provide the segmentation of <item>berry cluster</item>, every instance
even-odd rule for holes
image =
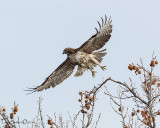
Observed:
[[[144,120],[142,120],[145,125],[150,125],[151,122],[155,122],[155,117],[153,116],[154,117],[150,117],[149,112],[147,110],[145,111],[142,110],[141,112],[138,108],[136,111],[134,109],[131,113],[131,115],[133,118],[136,114],[138,117],[138,114],[142,114],[141,115],[143,119]],[[118,109],[120,112],[123,111],[123,107],[119,107],[119,109]],[[155,116],[158,115],[160,115],[160,111],[159,110]],[[124,128],[130,128],[128,126],[124,126]],[[160,99],[159,100],[160,102]]]
[[[10,113],[10,118],[11,120],[14,119],[14,115],[18,112],[18,105],[15,104],[17,103],[14,103],[14,107],[12,109],[12,113]],[[4,107],[1,108],[0,106],[0,113],[1,111],[5,113],[6,112],[6,108]],[[9,128],[8,124],[5,124],[4,128]],[[1,127],[0,126],[0,128],[1,128]]]
[[[156,61],[154,60],[152,60],[150,64],[151,67],[155,67],[158,63],[157,59]]]
[[[1,112],[6,112],[6,109],[3,105],[2,109],[0,106],[0,112],[3,111]],[[5,124],[4,128],[9,128],[8,124]]]
[[[143,123],[147,125],[150,125],[150,122],[154,122],[155,121],[155,117],[150,117],[148,113],[148,111],[141,111],[141,114],[143,118]]]
[[[90,111],[91,106],[93,106],[95,99],[95,95],[94,94],[91,96],[92,95],[87,92],[79,92],[79,94],[81,97],[82,98],[78,99],[79,103],[80,101],[82,106],[80,107],[82,107],[81,112],[81,113],[86,114],[89,109]],[[84,101],[82,100],[85,99]],[[84,104],[86,105],[83,105]]]
[[[13,119],[15,114],[18,112],[18,105],[15,105],[13,109],[12,108],[13,112],[11,113],[10,114],[10,119]]]
[[[129,64],[128,69],[132,71],[133,70],[135,70],[136,76],[138,72],[138,74],[141,74],[141,72],[138,66],[137,68],[135,65],[131,64]]]

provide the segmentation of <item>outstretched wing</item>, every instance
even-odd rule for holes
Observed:
[[[37,92],[44,90],[45,88],[45,90],[51,87],[54,87],[62,82],[71,75],[75,66],[73,63],[71,63],[69,59],[66,59],[51,75],[46,78],[46,79],[41,85],[34,88],[29,88],[31,89],[27,91],[31,91],[34,92],[39,91]]]
[[[110,39],[112,30],[112,26],[111,24],[112,20],[109,18],[108,22],[107,19],[107,18],[105,15],[105,22],[102,17],[101,20],[102,18],[102,25],[98,22],[100,29],[98,32],[97,28],[95,28],[97,32],[95,35],[94,35],[87,41],[81,46],[77,49],[75,50],[87,53],[90,53],[103,47],[108,40]]]

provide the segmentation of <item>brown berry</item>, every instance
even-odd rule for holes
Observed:
[[[154,68],[156,64],[154,63],[152,65]]]
[[[133,66],[133,70],[136,70],[136,66]]]
[[[139,68],[137,66],[136,71],[139,71]]]
[[[157,83],[157,86],[160,87],[160,83]],[[160,99],[159,100],[160,102]]]
[[[7,123],[5,126],[5,128],[9,128]]]
[[[149,75],[152,76],[152,72],[150,72]]]
[[[54,128],[52,125],[50,128]]]
[[[78,99],[79,102],[81,102],[81,99]]]
[[[160,115],[160,111],[159,111],[157,115]]]
[[[18,106],[15,106],[14,111],[17,112],[18,112]]]
[[[138,74],[141,74],[141,71],[139,69]]]
[[[82,95],[82,92],[79,92],[79,95]]]
[[[84,113],[84,110],[82,108],[81,112]]]
[[[51,119],[49,119],[48,122],[49,125],[53,125],[53,123]]]
[[[86,108],[88,111],[90,108],[89,104]]]
[[[14,111],[14,116],[16,113],[16,111]]]
[[[148,125],[151,123],[148,121],[147,124]]]
[[[145,114],[148,114],[148,111],[145,111]]]
[[[10,114],[10,119],[13,119],[13,115],[15,114],[11,113]]]
[[[156,81],[153,81],[152,84],[155,85]]]
[[[88,111],[84,111],[85,115],[87,112]]]
[[[86,103],[85,106],[88,107],[90,105]]]
[[[138,113],[141,111],[138,109],[137,112]]]
[[[154,123],[155,119],[155,118],[153,117],[152,119]]]
[[[4,113],[6,110],[6,108],[3,108]]]
[[[89,100],[92,101],[93,100],[90,96]]]
[[[136,113],[132,112],[132,116],[136,115],[134,114]]]
[[[89,99],[89,95],[86,95],[86,98]]]
[[[85,102],[86,103],[89,101],[86,99]]]
[[[121,111],[121,107],[120,106],[119,111]]]
[[[129,128],[126,126],[124,126],[124,128]]]
[[[155,61],[155,64],[158,64],[158,61]]]
[[[130,64],[129,63],[128,69],[132,70],[133,68],[134,67]]]

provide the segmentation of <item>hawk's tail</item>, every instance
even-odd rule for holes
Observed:
[[[78,68],[75,75],[74,76],[76,77],[81,76],[86,69],[81,67],[82,66],[78,66]]]
[[[106,51],[106,49],[103,49],[103,50],[91,53],[96,56],[95,57],[95,58],[100,64],[103,59],[102,57],[106,55],[107,53],[103,51]]]

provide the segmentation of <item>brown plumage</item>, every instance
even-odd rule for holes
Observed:
[[[92,73],[93,78],[95,75],[95,71],[93,71],[94,67],[98,65],[99,66],[104,70],[105,68],[105,66],[101,66],[100,64],[103,58],[102,57],[106,55],[105,51],[106,49],[99,51],[94,52],[94,51],[102,48],[110,38],[112,30],[111,20],[110,18],[107,22],[107,18],[105,15],[105,20],[102,19],[102,24],[98,23],[100,27],[99,32],[96,28],[97,33],[94,35],[81,46],[78,48],[77,49],[69,48],[64,49],[63,54],[67,54],[67,58],[51,75],[46,78],[46,79],[41,85],[34,88],[29,88],[29,91],[34,91],[32,92],[38,91],[38,92],[51,87],[54,87],[62,82],[71,75],[76,65],[78,65],[78,68],[76,73],[75,76],[80,76],[82,75],[84,71],[89,69]]]

